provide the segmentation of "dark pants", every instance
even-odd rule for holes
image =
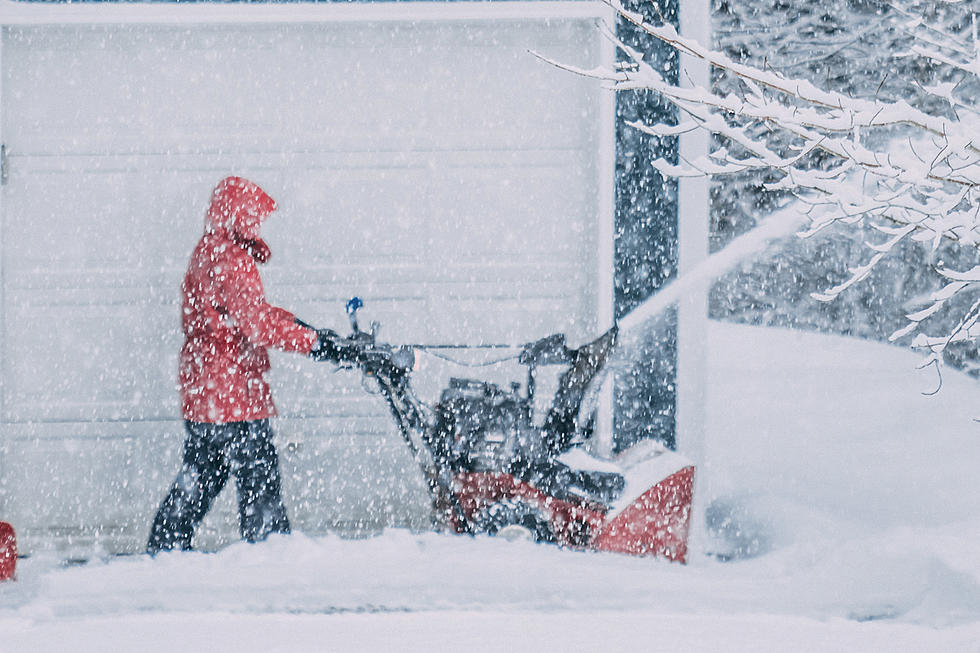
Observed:
[[[184,421],[188,435],[185,443],[182,466],[172,487],[156,514],[147,545],[147,552],[152,554],[162,550],[190,549],[194,530],[204,517],[231,474],[235,475],[238,493],[240,532],[243,540],[253,542],[263,540],[271,533],[290,533],[290,527],[281,497],[281,480],[277,455],[272,440],[272,433],[268,419],[220,424],[213,424]]]

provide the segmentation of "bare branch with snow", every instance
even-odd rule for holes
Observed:
[[[871,223],[889,237],[883,243],[866,243],[869,255],[866,262],[851,269],[849,278],[814,297],[828,302],[859,282],[906,237],[936,247],[945,239],[980,248],[980,133],[975,126],[976,108],[957,97],[958,81],[943,81],[924,90],[946,100],[953,113],[947,116],[911,106],[907,101],[854,97],[821,88],[807,80],[739,63],[723,53],[679,35],[673,25],[652,23],[617,0],[605,0],[622,18],[681,53],[706,61],[715,69],[740,81],[741,92],[720,93],[710,88],[673,85],[635,50],[605,31],[630,61],[607,68],[584,70],[551,62],[573,72],[605,81],[618,91],[653,90],[674,105],[681,115],[680,125],[631,123],[634,128],[656,136],[672,136],[698,128],[708,130],[728,144],[695,161],[651,161],[662,174],[676,177],[737,174],[749,170],[768,170],[779,178],[770,187],[790,191],[812,208],[809,224],[800,235],[810,236],[832,224],[850,226]],[[904,3],[892,6],[914,43],[906,56],[919,57],[959,75],[980,79],[980,57],[975,22],[969,40],[917,14],[915,6]],[[952,282],[933,298],[930,307],[908,314],[909,325],[891,335],[894,340],[919,329],[923,321],[946,305],[952,297],[978,288],[980,271],[942,271]],[[980,334],[980,309],[975,303],[951,333],[920,336],[914,344],[937,354],[950,343]],[[750,125],[764,125],[780,139],[760,137]],[[823,152],[824,166],[814,166],[810,154]],[[969,122],[961,122],[956,109],[964,109]],[[901,137],[871,138],[882,133]]]

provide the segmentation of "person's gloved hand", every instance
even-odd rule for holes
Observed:
[[[330,329],[315,329],[317,338],[312,347],[309,356],[316,361],[321,362],[339,362],[341,358],[341,350],[337,343],[339,339],[339,334]]]

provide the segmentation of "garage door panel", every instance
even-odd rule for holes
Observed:
[[[590,256],[596,245],[595,229],[588,223],[596,202],[587,196],[589,172],[574,167],[497,165],[477,168],[438,167],[435,181],[430,171],[417,168],[392,169],[373,167],[312,172],[292,169],[297,179],[288,184],[266,184],[275,196],[284,197],[282,209],[266,224],[265,236],[275,247],[275,263],[304,265],[415,261],[422,257],[469,261],[479,257],[492,263],[511,263],[515,255],[546,270],[550,260],[566,260]],[[40,168],[13,181],[6,199],[5,238],[18,244],[4,252],[15,270],[69,268],[75,272],[116,267],[129,271],[164,265],[174,266],[199,236],[210,182],[222,170],[164,172],[151,159],[130,162],[134,169],[125,173],[81,172],[72,168],[56,171]],[[273,175],[257,170],[258,179],[283,177],[282,171]],[[541,220],[541,216],[562,216],[561,220]],[[453,268],[443,268],[443,275],[454,276]],[[32,220],[19,220],[16,216],[30,213]],[[303,188],[291,199],[292,188]]]
[[[593,224],[590,220],[595,208],[595,199],[586,195],[588,172],[567,163],[563,165],[453,168],[437,181],[433,204],[435,208],[434,222],[442,227],[434,232],[437,254],[448,263],[491,257],[510,264],[517,257],[546,271],[550,262],[587,259],[596,248]],[[554,216],[546,220],[539,219],[543,215]]]
[[[381,167],[376,164],[372,166],[313,170],[293,167],[295,178],[286,183],[277,197],[285,197],[280,211],[266,225],[263,236],[275,246],[276,264],[287,266],[345,265],[366,262],[416,262],[428,243],[428,171],[420,167]]]
[[[423,479],[406,448],[397,435],[348,436],[334,434],[329,438],[307,438],[298,447],[281,447],[280,462],[283,484],[283,497],[294,530],[307,533],[322,533],[333,530],[362,534],[387,524],[420,528],[428,525],[427,497]],[[231,494],[227,493],[206,519],[195,538],[196,545],[211,546],[232,542],[237,538],[237,507]]]
[[[128,288],[125,296],[116,294],[114,303],[104,303],[109,289],[62,289],[46,293],[35,290],[8,293],[9,312],[4,343],[7,352],[4,389],[6,418],[13,420],[160,419],[177,417],[175,386],[176,354],[180,346],[177,302],[153,303],[152,298],[161,296],[159,287]],[[589,294],[584,301],[569,301],[566,282],[577,277],[573,269],[558,283],[531,288],[521,282],[528,268],[512,270],[514,286],[501,285],[500,277],[489,279],[468,276],[454,284],[428,282],[424,298],[404,300],[404,291],[373,282],[318,302],[279,301],[307,320],[345,333],[348,328],[342,306],[350,295],[358,294],[367,300],[364,319],[382,324],[381,337],[397,344],[523,343],[560,329],[575,337],[594,328],[594,321],[575,318],[588,312]],[[342,393],[350,380],[323,387],[310,384],[305,372],[293,380],[279,379],[276,385],[279,400],[297,395]],[[283,292],[274,279],[271,285],[281,291],[269,293],[273,302]]]
[[[14,274],[29,272],[69,273],[74,275],[113,274],[121,281],[127,282],[135,276],[158,273],[162,270],[182,268],[190,251],[201,232],[203,209],[216,173],[186,170],[179,174],[162,169],[159,162],[131,157],[93,156],[57,162],[47,157],[12,157],[11,168],[15,171],[4,191],[3,255]]]
[[[110,292],[106,288],[9,291],[5,338],[4,405],[7,420],[165,419],[178,417],[175,384],[176,359],[180,344],[176,291],[149,285],[127,289],[124,296],[115,289],[114,304],[103,301]],[[405,300],[405,291],[366,283],[318,302],[280,301],[305,319],[344,332],[348,329],[342,306],[348,297],[357,294],[366,299],[365,319],[382,324],[381,337],[397,344],[523,343],[560,329],[574,338],[592,331],[595,321],[576,318],[588,312],[591,294],[570,302],[564,285],[579,276],[584,288],[588,281],[577,268],[565,271],[569,274],[551,287],[542,283],[536,292],[520,282],[528,272],[527,268],[512,269],[515,293],[497,279],[480,279],[474,274],[454,284],[428,282],[426,297]],[[279,402],[319,394],[345,396],[351,384],[349,379],[310,384],[309,369],[292,378],[274,378]],[[170,295],[174,300],[160,304],[151,299]],[[285,286],[270,284],[281,291],[269,295],[274,301]],[[301,359],[303,367],[312,364]]]
[[[489,28],[478,25],[417,24],[410,29],[391,24],[262,26],[202,29],[150,26],[7,27],[6,57],[19,58],[29,49],[24,65],[7,67],[4,84],[19,91],[7,99],[10,112],[30,111],[34,118],[10,143],[17,152],[86,153],[110,140],[118,150],[143,151],[153,148],[210,150],[227,143],[229,125],[242,145],[264,135],[284,136],[292,147],[350,141],[350,134],[376,139],[371,145],[441,147],[456,134],[467,143],[558,146],[579,141],[579,135],[561,128],[583,110],[580,103],[559,101],[590,90],[589,82],[569,76],[531,57],[528,47],[546,48],[549,55],[573,62],[595,61],[597,44],[589,25],[556,22],[549,37],[534,23]],[[538,93],[515,92],[515,78],[497,73],[500,69],[513,70]],[[46,79],[43,85],[31,84],[34,79]]]
[[[130,266],[138,264],[148,246],[142,238],[135,238],[135,219],[132,195],[128,192],[125,175],[79,175],[63,174],[38,174],[30,177],[28,183],[14,184],[5,199],[7,207],[4,229],[5,240],[17,243],[17,248],[7,248],[6,257],[17,269],[63,267],[82,269],[89,266]],[[30,207],[30,220],[17,218],[26,214],[26,206]]]
[[[358,279],[333,280],[327,271],[311,271],[309,277],[328,279],[320,289],[302,285],[292,288],[270,273],[267,280],[268,294],[279,304],[287,306],[304,320],[345,333],[349,329],[344,307],[348,298],[359,295],[365,302],[361,322],[364,329],[372,321],[381,322],[381,338],[396,343],[440,344],[449,343],[523,343],[554,331],[574,329],[574,335],[595,328],[594,306],[598,301],[589,271],[577,266],[553,266],[545,276],[534,265],[499,265],[490,272],[488,266],[460,266],[452,279],[434,278],[411,280],[421,272],[416,269],[374,267]],[[399,279],[402,283],[385,283],[388,278]],[[471,319],[473,311],[483,314],[479,319]],[[309,299],[312,293],[318,294],[316,302]]]
[[[23,536],[25,552],[60,539],[66,545],[76,538],[89,541],[112,539],[118,545],[134,551],[146,537],[152,517],[179,459],[179,433],[169,436],[136,438],[104,438],[79,441],[73,438],[14,440],[6,445],[3,485],[5,518],[17,525],[19,535]]]
[[[28,552],[57,543],[67,557],[91,555],[92,550],[138,553],[143,549],[153,515],[177,471],[183,432],[176,428],[161,428],[155,436],[138,438],[95,438],[80,442],[72,438],[50,438],[19,441],[5,452],[10,457],[0,487],[5,495],[4,518],[17,525],[21,549]],[[295,530],[310,533],[321,533],[338,528],[349,531],[378,528],[378,520],[361,520],[357,517],[383,511],[386,523],[422,527],[427,519],[425,487],[412,459],[396,436],[352,434],[338,435],[334,430],[329,438],[307,437],[293,447],[283,441],[280,454],[284,498]],[[196,546],[211,548],[236,540],[238,520],[234,493],[225,492],[194,537]],[[284,422],[279,430],[288,431],[290,422]]]
[[[147,304],[142,302],[105,304],[96,297],[76,305],[42,305],[17,302],[16,294],[10,301],[4,336],[4,419],[12,421],[174,419],[179,415],[175,388],[176,353],[180,346],[177,306]]]

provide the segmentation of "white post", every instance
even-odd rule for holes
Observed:
[[[0,355],[0,479],[4,474],[4,462],[7,458],[8,436],[5,422],[4,389],[4,379],[9,378],[7,374],[8,357]],[[6,280],[3,274],[3,247],[5,235],[2,226],[5,222],[4,205],[4,199],[6,195],[6,188],[0,185],[0,315],[5,308],[5,288]],[[3,83],[4,73],[3,53],[5,35],[7,31],[4,24],[0,21],[0,144],[4,143],[5,136],[2,127],[5,108]],[[0,317],[0,351],[4,352],[6,335],[4,327],[5,321]],[[0,493],[0,514],[8,514],[6,493]]]
[[[691,560],[696,559],[704,550],[704,516],[707,469],[705,419],[707,340],[707,283],[695,285],[678,303],[676,431],[678,451],[695,462],[695,493],[691,519]],[[709,202],[709,181],[707,177],[680,178],[678,192],[678,276],[683,277],[708,256]],[[680,34],[710,47],[710,0],[679,0]],[[679,76],[681,86],[710,88],[710,77],[708,64],[681,54]],[[707,155],[709,146],[709,133],[699,129],[681,136],[679,147],[681,160],[692,161]]]
[[[616,91],[602,89],[600,99],[598,178],[599,199],[598,258],[598,330],[604,330],[612,326],[614,319],[615,287],[614,271],[615,225],[615,167],[616,145]],[[614,445],[614,398],[613,383],[609,379],[601,389],[595,443],[597,455],[608,457],[612,456]],[[611,67],[615,63],[616,47],[610,40],[597,35],[600,45],[600,62]],[[608,24],[615,25],[617,13],[609,6],[602,19]]]

